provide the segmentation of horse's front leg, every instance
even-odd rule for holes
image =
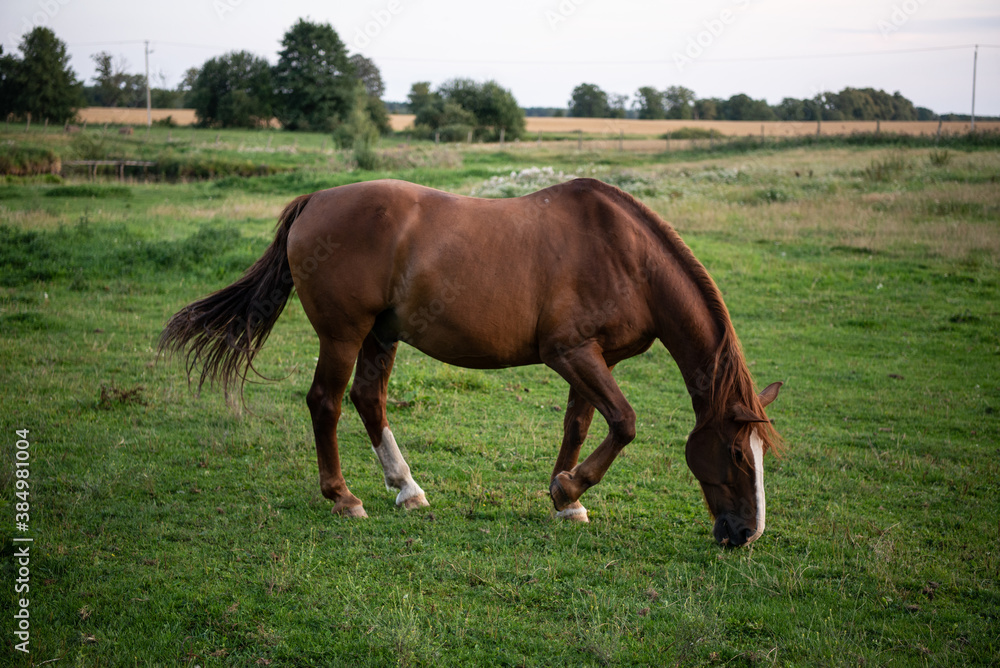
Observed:
[[[560,349],[558,354],[544,356],[544,361],[566,379],[572,388],[570,399],[580,399],[567,409],[564,439],[550,485],[550,494],[556,510],[569,516],[580,513],[579,497],[588,489],[599,482],[619,453],[635,437],[635,414],[611,375],[611,367],[606,364],[597,343],[589,342],[572,349]],[[575,464],[595,407],[604,416],[609,426],[609,433],[599,446],[580,465]]]
[[[576,467],[581,447],[586,438],[595,410],[594,406],[580,395],[578,391],[571,386],[569,392],[564,420],[564,435],[559,454],[555,463],[550,482],[550,488],[557,475],[565,471],[571,471]],[[577,500],[557,512],[557,517],[572,521],[589,522],[589,517],[586,508]]]

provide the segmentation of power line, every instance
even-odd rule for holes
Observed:
[[[155,46],[162,46],[209,49],[232,49],[237,47],[218,45],[195,44],[191,43],[168,42],[153,40],[148,41]],[[144,44],[147,40],[124,40],[122,41],[109,41],[78,43],[71,43],[67,46],[74,47],[88,47],[112,45],[135,45]]]
[[[697,63],[720,64],[747,62],[830,59],[956,50],[975,49],[975,44],[925,47],[887,50],[843,52],[839,53],[757,56],[726,58],[697,58]],[[571,60],[562,61],[540,60],[505,60],[395,57],[391,56],[375,57],[381,61],[425,63],[452,63],[490,65],[622,65],[658,65],[671,64],[673,59],[635,60]],[[238,48],[230,46],[161,41],[150,41],[155,46],[224,50]],[[80,47],[115,45],[137,45],[144,44],[146,40],[120,40],[69,44],[69,46]],[[979,48],[989,48],[1000,49],[1000,45],[979,44]]]
[[[968,49],[973,49],[975,44],[872,51],[865,51],[818,54],[758,56],[731,58],[690,58],[700,63],[734,63],[767,61],[821,59],[872,56]],[[457,63],[468,64],[545,65],[655,65],[673,64],[673,59],[606,61],[608,60],[571,61],[513,60],[483,60],[432,58],[386,57],[376,57],[379,61],[412,62]],[[979,48],[1000,48],[1000,45],[987,45],[980,44]]]

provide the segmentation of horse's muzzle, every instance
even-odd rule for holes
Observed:
[[[719,516],[716,520],[713,531],[713,535],[715,539],[720,545],[732,547],[736,547],[744,545],[750,542],[755,533],[753,529],[747,526],[745,522],[733,515],[728,514],[724,514]]]

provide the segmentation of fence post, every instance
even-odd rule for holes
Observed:
[[[942,125],[943,121],[939,117],[939,122],[937,128],[936,138],[935,141],[935,145],[937,145],[941,135]]]
[[[470,146],[471,145],[473,141],[473,131],[469,130],[467,134],[467,142]]]
[[[816,135],[818,138],[821,134],[821,126],[822,120],[821,122],[821,117],[817,116],[817,128]]]
[[[505,133],[505,128],[501,127],[500,130],[500,134],[499,141],[501,149],[504,145]]]
[[[30,127],[31,118],[31,114],[29,111],[26,115],[27,117],[26,124],[26,128],[25,132],[27,133],[29,131]]]
[[[47,134],[48,120],[47,116],[44,120],[43,129],[43,134]]]
[[[539,129],[537,137],[537,145],[539,146],[541,145],[542,137],[542,133]]]
[[[761,129],[761,145],[765,145],[765,126],[762,122]]]
[[[666,135],[666,151],[669,152],[670,150],[670,137],[668,132]]]
[[[880,119],[877,119],[876,122],[876,129],[875,134],[878,135],[880,134]]]
[[[434,142],[435,140],[435,145],[438,145],[440,141],[440,133],[439,131],[435,131],[435,135]]]
[[[581,130],[577,130],[578,138],[577,145],[577,149],[582,152],[582,137],[583,131]]]
[[[618,145],[619,152],[623,152],[624,150],[624,144],[623,146],[624,138],[624,130],[620,128],[619,139],[619,147]]]

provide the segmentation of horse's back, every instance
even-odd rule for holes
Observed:
[[[404,340],[440,359],[468,366],[501,366],[539,362],[539,341],[547,332],[572,324],[583,315],[590,319],[588,327],[599,326],[611,317],[604,313],[628,296],[639,238],[624,214],[590,181],[569,182],[520,198],[491,200],[463,197],[401,181],[372,181],[315,193],[290,230],[288,252],[300,297],[314,325],[328,313],[360,322],[363,329],[377,317],[385,335]],[[330,259],[320,258],[329,249]]]

